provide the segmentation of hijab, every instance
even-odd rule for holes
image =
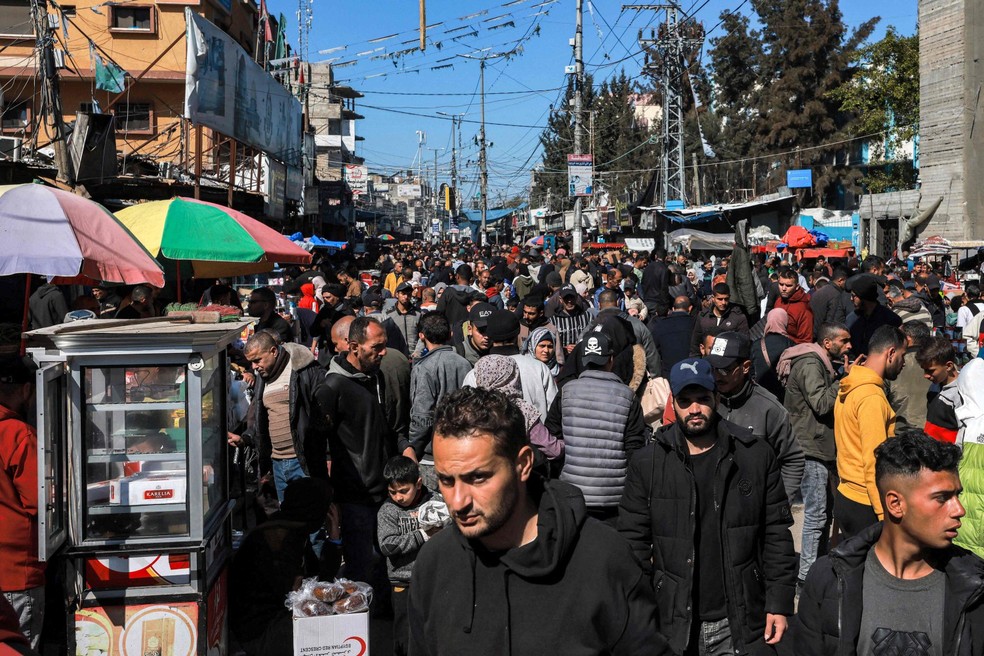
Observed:
[[[536,347],[542,342],[548,340],[556,344],[556,337],[552,331],[545,326],[541,326],[532,330],[524,344],[522,352],[527,355],[539,361],[536,357],[535,352]],[[552,357],[546,364],[552,375],[556,376],[560,370],[555,351]]]
[[[511,357],[493,354],[481,357],[477,362],[474,369],[475,373],[476,385],[480,388],[499,391],[506,395],[520,410],[524,415],[527,431],[540,419],[540,413],[535,407],[523,399],[520,375],[517,363]]]
[[[767,314],[764,330],[764,336],[772,333],[784,336],[789,337],[787,330],[788,324],[788,314],[785,309],[775,308]]]

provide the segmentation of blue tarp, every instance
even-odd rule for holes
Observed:
[[[524,203],[519,206],[514,208],[498,209],[494,209],[487,210],[486,223],[492,223],[506,217],[512,216],[515,213],[526,209],[528,205]],[[481,223],[481,210],[463,210],[461,214],[471,223]]]
[[[325,248],[332,250],[339,250],[347,248],[349,242],[343,241],[331,241],[321,238],[316,235],[307,238],[303,237],[302,233],[298,232],[289,236],[289,240],[296,242],[305,242],[314,247]]]

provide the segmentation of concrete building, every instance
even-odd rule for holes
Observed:
[[[923,204],[927,205],[942,195],[944,199],[928,230],[929,234],[937,234],[952,240],[984,239],[984,100],[981,89],[984,84],[984,3],[979,0],[919,0],[920,73],[920,173]]]
[[[984,240],[984,132],[984,96],[980,93],[984,80],[984,4],[978,0],[919,0],[920,100],[920,131],[918,139],[918,162],[919,188],[862,196],[859,206],[859,244],[873,254],[892,256],[896,250],[899,233],[899,219],[912,217],[942,197],[942,204],[925,231],[925,236],[939,235],[953,242]]]
[[[256,47],[258,8],[254,0],[200,0],[196,2],[156,1],[107,3],[97,0],[82,0],[61,6],[61,12],[50,6],[49,13],[57,23],[56,62],[64,62],[58,69],[64,121],[74,122],[77,112],[89,112],[99,107],[116,115],[116,150],[124,157],[156,164],[187,165],[193,155],[181,147],[190,141],[184,133],[181,118],[184,103],[186,56],[184,9],[188,6],[232,36],[250,54]],[[46,146],[52,137],[38,115],[41,105],[40,87],[36,82],[35,36],[29,1],[0,4],[0,83],[4,88],[1,130],[4,137],[23,140],[25,148]],[[95,89],[96,56],[104,62],[115,62],[132,78],[140,78],[110,109],[109,104],[118,94]],[[207,128],[203,137],[203,152],[218,155],[219,143]]]

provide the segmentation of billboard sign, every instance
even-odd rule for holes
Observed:
[[[795,188],[812,188],[813,184],[812,177],[812,169],[800,169],[798,170],[787,170],[787,186],[792,189]]]
[[[299,165],[302,151],[301,106],[298,100],[274,78],[260,67],[230,36],[186,7],[187,42],[185,116],[194,123],[204,125],[257,149],[284,163]]]
[[[357,165],[346,164],[343,169],[344,179],[355,198],[368,193],[368,167]]]
[[[592,155],[589,155],[567,154],[568,168],[568,176],[569,196],[573,197],[582,196],[592,196],[593,192],[593,185],[592,181],[593,171]]]
[[[421,198],[421,185],[415,184],[399,184],[397,187],[397,194],[398,198]]]

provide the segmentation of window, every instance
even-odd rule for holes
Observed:
[[[155,134],[155,114],[152,103],[136,102],[127,103],[119,102],[108,111],[115,115],[116,132],[135,134]],[[90,113],[95,111],[95,106],[89,102],[84,102],[79,104],[79,112]]]
[[[3,132],[16,132],[21,133],[30,131],[32,114],[32,105],[30,100],[11,101],[4,105],[2,111],[2,119],[0,119],[0,126]]]
[[[69,18],[75,18],[77,15],[77,11],[76,6],[72,5],[61,5],[61,13],[65,16]]]
[[[25,37],[34,38],[34,30],[30,0],[0,0],[0,34],[4,37]]]
[[[118,132],[133,133],[154,133],[154,114],[152,105],[148,103],[119,103],[112,109],[116,117],[116,128]]]
[[[329,119],[328,126],[328,135],[342,135],[342,124],[341,120],[337,119]]]
[[[153,32],[155,29],[153,7],[147,6],[129,6],[109,5],[110,30],[115,31],[138,32]]]

